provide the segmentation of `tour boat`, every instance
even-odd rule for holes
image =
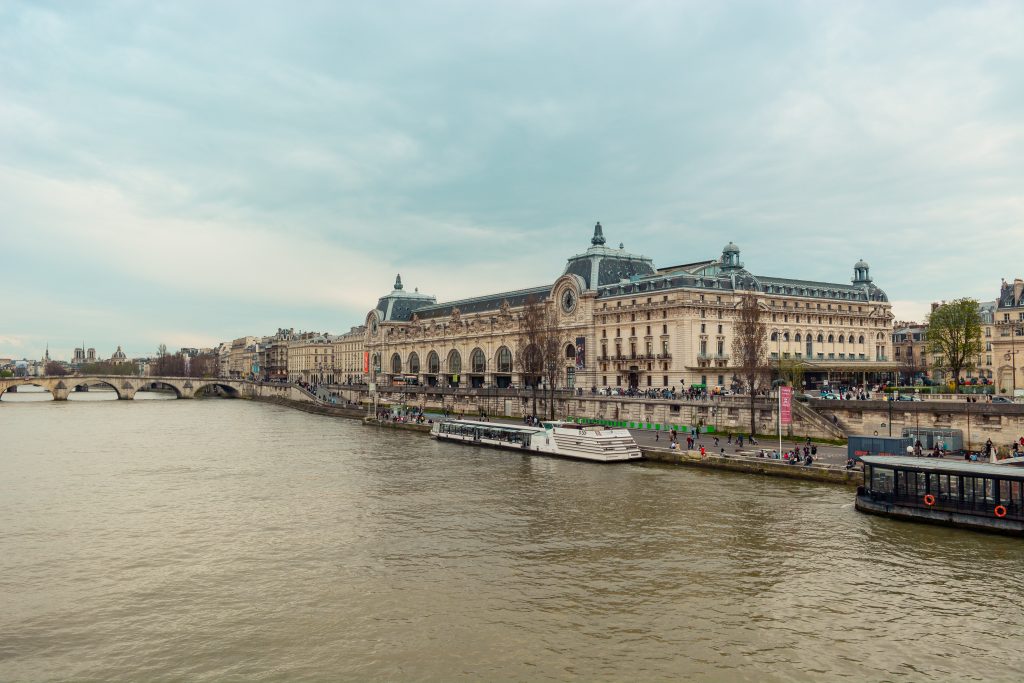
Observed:
[[[558,421],[543,422],[541,427],[454,419],[443,419],[432,425],[431,435],[440,440],[495,447],[597,462],[617,462],[640,459],[644,457],[628,429],[611,429],[595,425],[581,425]]]
[[[1024,472],[1020,467],[918,457],[894,456],[861,456],[864,466],[864,484],[858,487],[855,502],[856,509],[862,512],[908,520],[1016,535],[1024,535]]]

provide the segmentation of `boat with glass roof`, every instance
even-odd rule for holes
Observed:
[[[1008,465],[901,456],[863,456],[864,482],[857,490],[855,508],[862,512],[907,520],[1024,536],[1024,468]]]
[[[628,429],[612,429],[596,425],[582,425],[559,421],[542,422],[540,426],[533,426],[454,419],[445,419],[434,423],[430,435],[439,440],[523,451],[532,453],[598,462],[618,462],[642,459],[641,451]]]

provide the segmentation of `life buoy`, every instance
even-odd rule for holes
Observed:
[[[994,509],[994,513],[998,518],[1002,518],[1006,516],[1007,510],[1005,506],[1001,505],[997,505]]]
[[[931,494],[926,494],[923,499],[924,503],[928,506],[933,506],[936,501],[935,496]]]

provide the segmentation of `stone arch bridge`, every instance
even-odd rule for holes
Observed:
[[[13,387],[32,385],[48,390],[56,401],[67,400],[69,394],[81,386],[104,386],[112,388],[122,400],[133,400],[137,391],[155,388],[172,389],[178,398],[190,399],[205,391],[212,391],[236,398],[251,398],[258,393],[255,386],[252,382],[219,378],[127,376],[97,376],[32,377],[13,377],[0,379],[0,396]]]

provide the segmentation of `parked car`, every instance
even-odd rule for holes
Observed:
[[[1008,404],[1014,403],[1013,399],[1005,396],[994,396],[990,399],[992,403]]]
[[[919,402],[923,400],[917,395],[901,395],[896,399],[899,401],[917,401]]]

